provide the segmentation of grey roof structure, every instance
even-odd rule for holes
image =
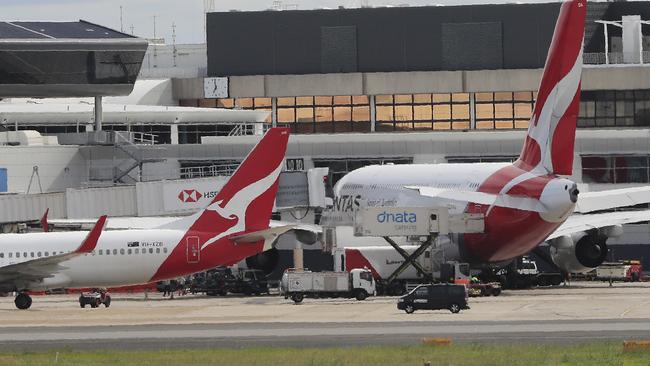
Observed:
[[[107,39],[136,38],[136,37],[105,27],[82,20],[74,22],[0,22],[0,39]]]

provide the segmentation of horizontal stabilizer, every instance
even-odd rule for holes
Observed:
[[[642,187],[628,188],[595,192],[590,192],[580,193],[576,207],[574,212],[584,213],[637,205],[642,204],[650,203],[650,186],[644,186]]]
[[[287,225],[285,226],[280,226],[252,232],[241,234],[233,235],[230,239],[238,243],[253,243],[258,242],[262,240],[267,240],[271,239],[274,240],[281,235],[298,227],[295,225]]]
[[[423,186],[406,186],[405,188],[418,191],[420,195],[428,197],[485,205],[517,209],[527,211],[531,211],[543,213],[548,211],[544,205],[538,200],[533,198],[501,194],[500,195],[481,192],[443,189]]]

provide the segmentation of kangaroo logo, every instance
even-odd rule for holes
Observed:
[[[224,204],[223,200],[217,201],[209,205],[205,210],[214,212],[225,219],[232,220],[236,220],[235,224],[231,227],[202,244],[201,249],[206,247],[231,234],[241,232],[246,229],[245,216],[247,210],[251,203],[270,188],[276,181],[282,169],[283,165],[281,161],[277,168],[266,177],[247,186],[236,193]]]

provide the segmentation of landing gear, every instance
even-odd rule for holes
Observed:
[[[28,294],[21,292],[16,296],[15,301],[15,305],[18,309],[23,310],[25,310],[30,308],[32,304],[32,299]]]

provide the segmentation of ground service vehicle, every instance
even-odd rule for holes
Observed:
[[[281,290],[286,298],[290,298],[296,303],[300,303],[306,297],[336,297],[355,298],[360,301],[376,294],[375,282],[370,271],[366,269],[354,269],[349,272],[323,272],[297,271],[289,269],[284,272],[281,282]]]
[[[107,308],[109,307],[111,302],[111,298],[110,294],[103,290],[96,289],[91,292],[81,293],[79,299],[80,307],[85,308],[88,304],[92,308],[96,308],[103,304]]]
[[[464,285],[446,284],[429,284],[418,286],[409,293],[401,297],[398,301],[397,308],[404,311],[409,314],[413,313],[416,310],[433,310],[448,309],[453,313],[457,313],[464,309],[469,309],[468,302],[468,293]]]
[[[596,279],[604,281],[623,281],[636,282],[642,280],[643,277],[642,266],[639,261],[633,260],[626,260],[628,261],[612,262],[607,262],[600,265],[596,270]]]

